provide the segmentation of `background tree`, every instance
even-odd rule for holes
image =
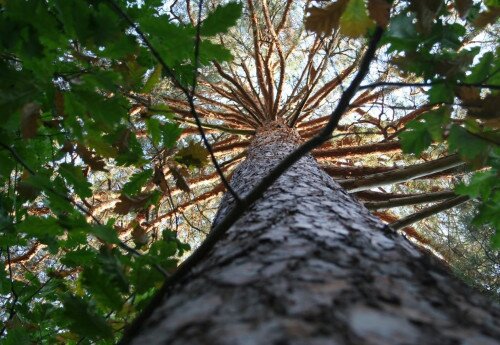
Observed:
[[[494,2],[398,2],[390,6],[382,1],[360,1],[338,1],[320,9],[307,2],[247,1],[237,27],[227,32],[239,16],[240,4],[173,2],[167,6],[158,1],[139,6],[105,1],[66,3],[62,1],[5,2],[2,6],[2,108],[6,114],[2,129],[2,248],[6,265],[1,274],[6,323],[3,332],[12,343],[28,337],[25,328],[34,328],[34,341],[85,341],[115,337],[143,306],[176,264],[174,257],[188,249],[175,235],[197,246],[209,228],[219,199],[235,166],[244,159],[255,130],[274,120],[295,128],[305,141],[322,130],[341,96],[358,71],[366,45],[361,37],[376,24],[386,27],[392,10],[391,23],[381,41],[385,44],[372,64],[364,84],[348,106],[333,138],[311,152],[326,172],[384,219],[403,231],[411,238],[442,253],[430,234],[408,226],[413,222],[476,197],[482,203],[476,221],[498,226],[498,130],[497,115],[498,63],[494,44],[488,44],[498,8]],[[386,210],[392,207],[437,203],[401,219]],[[454,193],[453,186],[477,168],[483,170]],[[33,24],[25,13],[36,13],[40,20]],[[310,11],[303,27],[305,9]],[[198,126],[205,130],[200,140]],[[492,290],[499,286],[482,284]]]

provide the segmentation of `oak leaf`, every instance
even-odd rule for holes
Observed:
[[[173,166],[169,166],[169,168],[175,180],[176,186],[183,191],[188,192],[190,191],[190,188],[183,176],[181,172],[176,168]]]
[[[105,167],[105,163],[103,159],[99,156],[94,154],[88,149],[84,146],[79,144],[80,145],[77,145],[76,151],[78,154],[82,159],[92,170],[97,171],[102,171],[106,172],[108,171]],[[62,148],[67,147],[66,143],[65,142],[65,146]]]
[[[64,95],[61,91],[57,90],[56,91],[54,95],[54,107],[57,115],[60,116],[65,116]]]
[[[153,178],[153,183],[155,183],[161,190],[164,194],[170,193],[169,192],[168,186],[162,169],[161,167],[155,166]]]
[[[346,7],[349,1],[350,0],[339,0],[323,8],[312,7],[305,11],[309,14],[305,19],[305,29],[313,32],[320,35],[324,33],[325,34],[330,34],[338,29],[339,25],[340,18]]]
[[[340,18],[340,33],[346,36],[356,38],[364,35],[371,26],[373,26],[373,22],[368,15],[367,12],[364,0],[350,0],[348,4]]]
[[[412,0],[410,6],[411,10],[416,13],[417,21],[417,27],[419,31],[425,34],[430,33],[432,26],[437,15],[440,10],[442,5],[442,1],[430,0]]]
[[[488,24],[492,24],[495,23],[500,15],[500,6],[498,7],[494,7],[488,8],[488,10],[484,12],[479,13],[479,14],[474,21],[474,25],[478,28],[482,28],[488,25]]]
[[[184,165],[188,167],[201,168],[208,162],[208,156],[209,154],[205,147],[199,143],[192,141],[190,141],[187,147],[180,149],[174,159],[179,163]]]
[[[24,105],[21,111],[21,122],[20,120],[21,128],[21,134],[24,139],[29,139],[35,137],[38,128],[40,116],[40,109],[41,111],[40,105],[34,102],[31,102]]]
[[[368,11],[369,15],[376,23],[378,25],[383,28],[386,28],[389,22],[390,14],[391,4],[384,0],[368,0]]]
[[[148,202],[152,196],[149,192],[144,194],[139,194],[133,197],[123,194],[120,195],[119,200],[120,200],[115,206],[114,211],[119,214],[125,215],[132,211],[136,211],[142,209],[147,206]]]
[[[465,18],[473,4],[473,0],[455,0],[455,7],[461,18]]]

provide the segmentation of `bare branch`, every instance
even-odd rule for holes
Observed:
[[[409,216],[403,218],[389,225],[395,230],[403,228],[416,222],[436,214],[456,206],[461,204],[469,200],[469,196],[456,196],[433,206],[424,209]]]
[[[370,210],[377,210],[390,208],[411,205],[422,203],[428,203],[448,199],[456,195],[454,191],[449,190],[447,191],[443,191],[431,193],[426,193],[419,195],[409,196],[405,196],[394,198],[389,198],[384,201],[372,202],[368,202],[364,203],[365,207],[366,207]]]
[[[452,168],[460,166],[465,164],[456,153],[436,160],[401,168],[383,173],[374,174],[356,179],[349,179],[336,181],[339,183],[350,192],[357,192],[380,186],[403,182],[436,173]]]

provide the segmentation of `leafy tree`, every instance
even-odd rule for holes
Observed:
[[[1,77],[0,174],[0,243],[5,264],[0,273],[0,293],[4,308],[2,334],[6,343],[113,343],[156,293],[165,277],[178,277],[201,260],[223,234],[255,202],[280,174],[309,151],[329,175],[387,222],[413,240],[442,254],[456,268],[473,259],[460,260],[433,240],[436,235],[412,223],[473,199],[479,205],[473,223],[488,226],[488,253],[500,246],[500,218],[498,109],[499,69],[494,33],[500,5],[495,1],[429,1],[341,0],[323,5],[289,1],[246,1],[245,6],[232,2],[125,1],[0,0],[0,65]],[[246,159],[265,128],[290,127],[305,143],[255,188],[234,189],[227,183],[238,164]],[[224,205],[238,204],[216,225],[200,249],[177,270],[177,262],[190,248],[186,241],[197,247],[209,230],[220,194],[229,191]],[[481,284],[494,291],[499,285]],[[395,215],[387,210],[403,206]],[[486,252],[481,247],[470,254]]]

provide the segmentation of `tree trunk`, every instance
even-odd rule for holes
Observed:
[[[499,344],[500,334],[500,308],[452,277],[445,269],[418,250],[408,241],[388,228],[323,172],[311,156],[306,156],[289,169],[242,218],[238,220],[204,260],[173,286],[132,339],[132,344],[229,344],[319,344],[449,344],[488,345]],[[240,195],[244,195],[275,165],[297,145],[297,135],[279,123],[259,130],[249,149],[247,159],[235,171],[231,184]],[[225,195],[215,221],[219,221],[233,205],[231,196]]]

